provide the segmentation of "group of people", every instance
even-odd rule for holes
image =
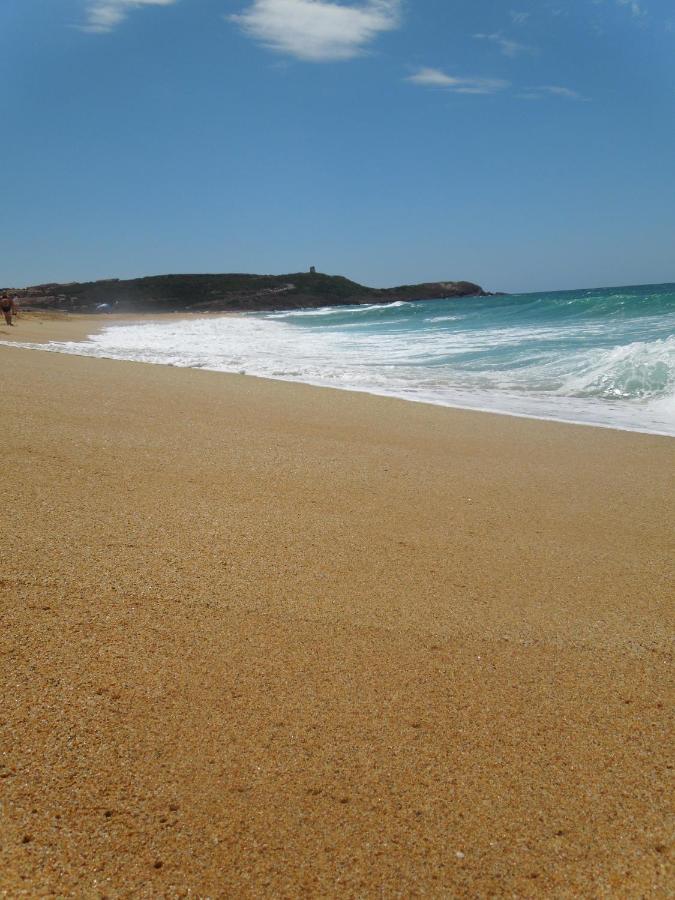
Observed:
[[[9,295],[9,293],[0,294],[0,308],[4,316],[6,324],[10,326],[14,325],[13,319],[18,313],[18,308],[16,298]]]

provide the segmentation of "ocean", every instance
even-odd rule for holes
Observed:
[[[671,435],[675,435],[675,284],[513,295],[257,313],[229,317],[217,316],[108,327],[85,342],[42,345],[41,349],[260,376],[385,395],[441,405]]]

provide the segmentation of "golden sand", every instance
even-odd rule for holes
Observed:
[[[46,310],[20,310],[12,326],[8,326],[0,314],[0,341],[10,341],[30,343],[42,343],[52,341],[84,341],[89,336],[108,326],[151,321],[183,320],[197,316],[201,318],[206,314],[170,313],[159,316],[150,314],[126,314],[122,313],[102,314],[70,314],[57,310]],[[208,315],[233,315],[233,313],[221,313]]]
[[[671,660],[675,443],[672,439],[467,412],[257,379],[0,347],[0,370],[4,384],[0,668],[0,896],[156,897],[662,897],[671,896]],[[56,328],[23,319],[14,336],[30,341],[29,330]],[[74,338],[91,323],[59,323]]]

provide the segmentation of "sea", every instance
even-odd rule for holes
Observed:
[[[675,284],[554,292],[252,313],[233,316],[209,316],[106,327],[86,341],[31,346],[67,353],[235,373],[390,396],[418,402],[675,436]]]

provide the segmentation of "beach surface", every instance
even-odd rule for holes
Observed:
[[[6,325],[4,319],[0,316],[0,341],[8,341],[26,343],[38,343],[74,341],[85,341],[91,335],[107,327],[160,321],[185,320],[204,317],[204,314],[184,313],[167,313],[159,315],[118,313],[104,314],[69,314],[61,311],[45,309],[20,311],[12,326]],[[215,315],[236,315],[236,313],[220,313]]]
[[[0,666],[0,896],[165,897],[672,897],[672,658],[675,441],[669,438],[477,413],[234,375],[70,356],[1,346],[0,367],[4,386]],[[101,319],[23,317],[11,337],[22,341],[83,339]]]

